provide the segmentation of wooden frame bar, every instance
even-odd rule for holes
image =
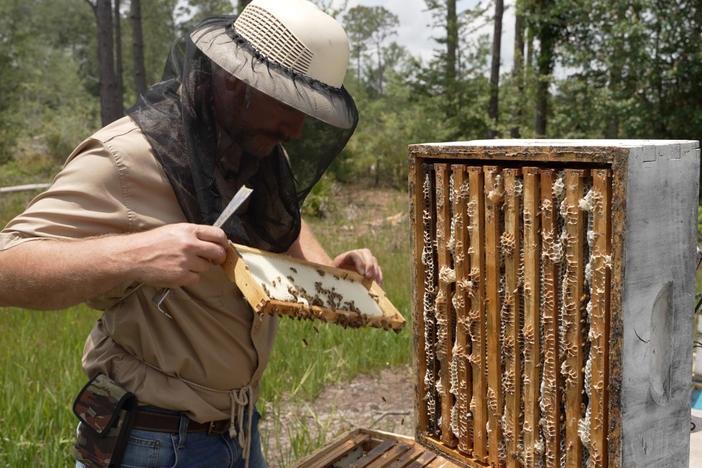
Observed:
[[[501,417],[504,405],[501,382],[502,376],[500,358],[501,354],[500,331],[500,317],[501,305],[499,293],[499,288],[501,272],[499,245],[501,226],[501,206],[503,198],[503,188],[498,178],[499,168],[495,166],[484,166],[485,198],[485,250],[487,317],[488,386],[487,391],[489,462],[496,467],[500,464],[499,443],[502,439]]]
[[[305,319],[316,319],[350,327],[372,326],[378,328],[392,329],[398,331],[404,326],[405,320],[389,300],[379,285],[355,272],[309,262],[284,255],[269,252],[230,242],[227,251],[227,257],[222,267],[229,279],[236,284],[249,304],[255,312]],[[260,284],[250,272],[245,260],[241,257],[242,253],[277,260],[293,267],[315,269],[320,276],[328,274],[341,281],[348,281],[362,285],[371,299],[376,302],[382,314],[381,316],[367,315],[355,311],[321,305],[314,305],[271,298],[264,284]]]
[[[612,252],[611,237],[612,232],[611,219],[611,170],[597,169],[592,171],[594,197],[593,212],[594,244],[592,256],[592,276],[591,299],[592,305],[591,340],[591,357],[592,361],[590,398],[590,467],[595,468],[606,467],[608,460],[607,452],[608,422],[609,354],[610,295],[611,281],[611,256]]]
[[[394,461],[388,464],[386,468],[404,468],[411,463],[423,453],[422,447],[416,446],[410,449],[400,456]]]
[[[470,408],[473,415],[473,457],[482,462],[486,462],[488,453],[488,439],[486,431],[488,417],[486,396],[487,392],[487,340],[485,296],[486,287],[485,280],[486,276],[485,255],[485,215],[484,192],[484,175],[482,167],[470,166],[468,170],[469,182],[469,201],[467,209],[470,238],[470,245],[469,249],[471,270],[470,275],[470,299],[469,324],[472,347],[470,359],[473,381],[473,397],[470,403]]]
[[[439,277],[435,308],[437,328],[437,339],[436,354],[439,365],[441,410],[441,442],[447,446],[452,448],[456,446],[456,439],[451,429],[451,417],[454,404],[454,398],[451,392],[451,373],[452,351],[454,340],[454,330],[452,296],[452,285],[455,280],[450,278],[449,272],[453,270],[451,255],[448,243],[451,233],[451,205],[449,195],[450,190],[449,177],[449,170],[447,164],[435,164],[436,218],[436,240]]]
[[[521,222],[521,196],[518,177],[521,173],[520,169],[506,168],[502,172],[504,183],[504,230],[500,239],[502,254],[504,261],[505,290],[501,313],[501,319],[505,333],[501,351],[505,362],[502,385],[504,391],[505,413],[504,439],[507,452],[506,467],[515,468],[519,465],[515,457],[519,452],[519,436],[521,432],[521,354],[519,350],[521,326],[520,319],[520,284]]]
[[[559,350],[560,345],[558,324],[559,320],[558,265],[560,261],[560,241],[556,236],[558,210],[557,201],[553,194],[555,177],[554,170],[548,169],[540,172],[542,263],[542,314],[543,344],[543,373],[544,389],[541,406],[545,424],[544,428],[545,444],[544,451],[546,468],[560,468],[560,444],[561,436],[559,427],[561,416],[561,384]]]
[[[412,240],[412,255],[413,261],[411,262],[413,287],[413,298],[414,304],[412,317],[414,338],[417,394],[415,398],[415,407],[417,418],[417,433],[427,433],[427,402],[424,396],[428,393],[424,380],[426,372],[425,338],[424,327],[424,295],[425,274],[422,262],[424,243],[424,222],[423,217],[425,206],[423,191],[424,177],[421,165],[417,160],[411,158],[409,162],[410,198],[410,221],[412,226],[423,226],[421,231],[411,230]]]
[[[375,464],[375,463],[382,455],[391,450],[397,445],[398,441],[393,439],[386,439],[379,444],[356,461],[350,464],[348,468],[367,468]]]
[[[540,281],[541,247],[539,213],[540,198],[539,185],[539,168],[525,167],[523,171],[523,221],[524,243],[524,275],[523,296],[525,317],[522,332],[523,342],[524,376],[524,421],[523,425],[524,441],[524,466],[528,468],[535,468],[539,454],[537,449],[540,418],[539,403],[539,396],[541,379],[540,314]]]
[[[566,444],[566,468],[576,468],[581,466],[583,448],[578,430],[581,417],[582,397],[584,381],[583,368],[584,364],[582,323],[581,316],[583,301],[584,266],[585,224],[583,213],[579,207],[579,203],[584,194],[584,181],[587,171],[579,169],[566,169],[566,211],[565,215],[566,247],[566,271],[563,281],[566,282],[564,298],[564,315],[561,319],[566,327],[565,337],[566,349],[565,363],[563,367],[565,382],[566,405],[565,412]]]
[[[395,434],[367,429],[355,429],[338,437],[328,444],[294,463],[290,468],[330,468],[337,466],[363,468],[406,468],[410,466],[421,468],[439,467],[444,468],[458,468],[460,467],[439,454],[420,445],[410,438]]]
[[[468,314],[470,279],[470,260],[468,256],[469,247],[467,201],[469,194],[469,183],[464,165],[453,165],[452,169],[454,186],[453,209],[454,214],[455,230],[454,234],[455,246],[454,260],[456,277],[455,307],[456,315],[456,337],[458,385],[458,450],[466,454],[471,454],[473,443],[469,429],[470,421],[470,404],[472,397],[472,377],[469,367],[468,359],[471,352],[471,343],[469,339],[470,329],[470,322]]]
[[[398,458],[412,448],[408,445],[403,443],[398,443],[393,447],[389,450],[384,453],[376,460],[364,468],[384,468],[388,466],[390,462]]]
[[[307,468],[311,466],[325,467],[331,465],[362,444],[370,439],[370,434],[365,431],[357,431],[345,437],[342,436],[335,441],[324,451],[318,451],[295,463],[295,468]],[[307,462],[307,459],[312,459],[312,462]]]
[[[437,458],[437,455],[438,454],[426,451],[421,455],[406,467],[408,468],[423,468],[428,466],[431,462]]]
[[[436,254],[434,249],[435,223],[436,218],[434,194],[435,186],[433,167],[425,164],[422,169],[423,179],[423,198],[424,202],[423,219],[423,239],[421,261],[424,268],[423,327],[425,358],[425,374],[420,376],[424,381],[426,393],[422,398],[426,400],[426,414],[422,416],[427,419],[423,433],[432,436],[436,436],[439,430],[437,426],[437,412],[439,403],[436,391],[437,368],[436,351],[436,320],[435,301],[437,290],[437,278],[438,274]]]

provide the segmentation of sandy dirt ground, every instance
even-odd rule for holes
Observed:
[[[315,402],[300,405],[300,401],[287,401],[283,403],[282,425],[296,424],[305,419],[314,436],[319,435],[317,431],[326,429],[326,440],[331,441],[335,436],[358,427],[368,428],[410,436],[414,435],[413,422],[414,400],[414,375],[409,367],[383,369],[378,375],[361,375],[344,385],[336,385],[325,388]],[[691,421],[693,425],[690,442],[690,467],[702,467],[702,410],[693,409]],[[281,452],[290,448],[289,440],[276,441],[271,441],[268,450],[268,461],[270,468],[285,468],[279,461]],[[261,432],[272,431],[272,421],[264,419],[261,423]]]
[[[325,431],[325,438],[327,442],[340,434],[358,427],[391,432],[413,437],[414,385],[414,375],[409,367],[385,368],[376,375],[360,375],[344,385],[327,386],[315,401],[302,403],[298,400],[282,401],[279,421],[280,427],[284,428],[288,425],[298,425],[305,421],[313,439],[320,436],[319,431]],[[281,453],[287,453],[291,443],[285,438],[268,437],[267,460],[270,468],[286,468],[279,463]],[[276,431],[271,417],[261,421],[260,431],[263,437]]]

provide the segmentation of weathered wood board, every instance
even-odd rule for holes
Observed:
[[[410,438],[399,435],[365,429],[356,429],[340,436],[325,446],[319,449],[293,464],[291,468],[429,468],[458,468],[460,467],[434,452],[423,447]]]
[[[615,233],[615,242],[623,242],[621,289],[621,311],[618,322],[612,322],[613,335],[621,337],[620,352],[611,356],[621,367],[613,385],[620,385],[620,392],[614,392],[612,405],[621,408],[621,427],[609,427],[621,433],[621,466],[674,467],[688,466],[690,418],[690,405],[697,226],[696,219],[698,200],[699,148],[690,144],[678,147],[674,145],[646,145],[631,151],[627,168],[626,219],[623,232]],[[613,199],[613,210],[617,210],[623,201]]]

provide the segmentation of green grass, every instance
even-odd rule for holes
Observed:
[[[361,372],[389,365],[408,364],[411,335],[409,327],[405,327],[399,334],[377,329],[343,329],[335,325],[316,322],[281,319],[273,355],[274,359],[268,367],[263,382],[262,395],[266,401],[275,401],[281,396],[280,389],[285,388],[305,398],[314,397],[324,384],[337,382]],[[325,225],[317,221],[310,224],[331,255],[355,248],[370,247],[383,269],[384,279],[383,286],[391,301],[405,317],[409,317],[410,306],[409,287],[409,251],[408,228],[406,222],[399,226],[384,226],[356,235],[342,235],[344,228],[329,222]],[[284,353],[288,359],[275,359]]]
[[[330,441],[336,434],[330,434],[330,427],[334,410],[332,409],[331,414],[326,414],[325,422],[316,414],[310,405],[302,403],[306,407],[303,416],[295,415],[287,419],[284,425],[280,406],[275,403],[270,405],[271,410],[268,415],[274,422],[272,430],[268,433],[261,432],[264,455],[269,465],[286,467]],[[280,447],[282,440],[287,440],[290,446],[289,450],[278,455],[277,459],[271,455],[267,449],[269,444],[275,443]],[[309,418],[304,417],[305,412],[313,418],[310,426]]]
[[[397,225],[379,222],[390,216],[399,213],[407,214],[407,194],[400,192],[366,192],[335,193],[337,200],[326,219],[307,219],[320,242],[332,256],[350,249],[369,247],[378,260],[383,270],[384,281],[383,288],[391,301],[407,320],[405,328],[399,333],[375,329],[345,329],[327,323],[281,319],[272,358],[262,380],[262,400],[259,407],[263,415],[276,419],[281,398],[292,399],[298,398],[301,403],[313,399],[326,384],[345,382],[359,373],[372,372],[383,367],[408,364],[411,359],[409,228],[407,217]],[[317,430],[312,431],[302,419],[284,427],[275,426],[270,433],[261,433],[265,453],[267,443],[286,438],[291,442],[290,452],[281,454],[279,460],[268,460],[284,467],[330,441],[336,434],[328,433],[308,406],[307,410],[316,422]]]
[[[99,313],[81,305],[62,311],[41,312],[10,308],[0,309],[0,467],[39,466],[53,467],[71,465],[70,450],[73,443],[76,420],[71,411],[72,400],[85,382],[80,362],[84,342]],[[262,382],[261,413],[273,418],[280,412],[279,402],[282,397],[299,398],[301,404],[315,397],[326,384],[342,382],[361,372],[370,372],[388,365],[405,364],[410,361],[411,324],[398,334],[376,329],[343,329],[335,325],[287,319],[280,319],[278,334],[271,360]],[[407,219],[395,226],[371,222],[407,210],[407,194],[396,192],[384,192],[375,196],[391,197],[381,204],[356,200],[354,195],[339,203],[328,218],[308,220],[331,256],[356,247],[371,247],[384,269],[384,288],[391,300],[405,317],[409,319],[409,239]],[[326,431],[311,431],[301,422],[292,426],[275,428],[270,434],[262,434],[263,442],[284,437],[291,441],[291,451],[272,461],[284,466],[328,441]],[[19,194],[0,199],[0,223],[4,224],[27,203],[32,194]],[[352,200],[357,209],[358,220],[347,211]]]
[[[12,467],[29,466],[65,466],[71,463],[70,454],[76,422],[70,409],[74,396],[84,383],[84,376],[80,367],[80,360],[84,341],[99,313],[82,306],[64,311],[30,311],[18,309],[0,309],[2,324],[0,328],[0,466]]]

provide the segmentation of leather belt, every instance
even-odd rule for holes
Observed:
[[[132,429],[136,429],[156,432],[175,433],[179,432],[181,415],[173,414],[167,414],[151,412],[137,409],[135,413]],[[187,429],[187,433],[200,432],[206,432],[209,434],[221,434],[227,431],[229,427],[229,420],[223,420],[200,423],[190,420]]]

